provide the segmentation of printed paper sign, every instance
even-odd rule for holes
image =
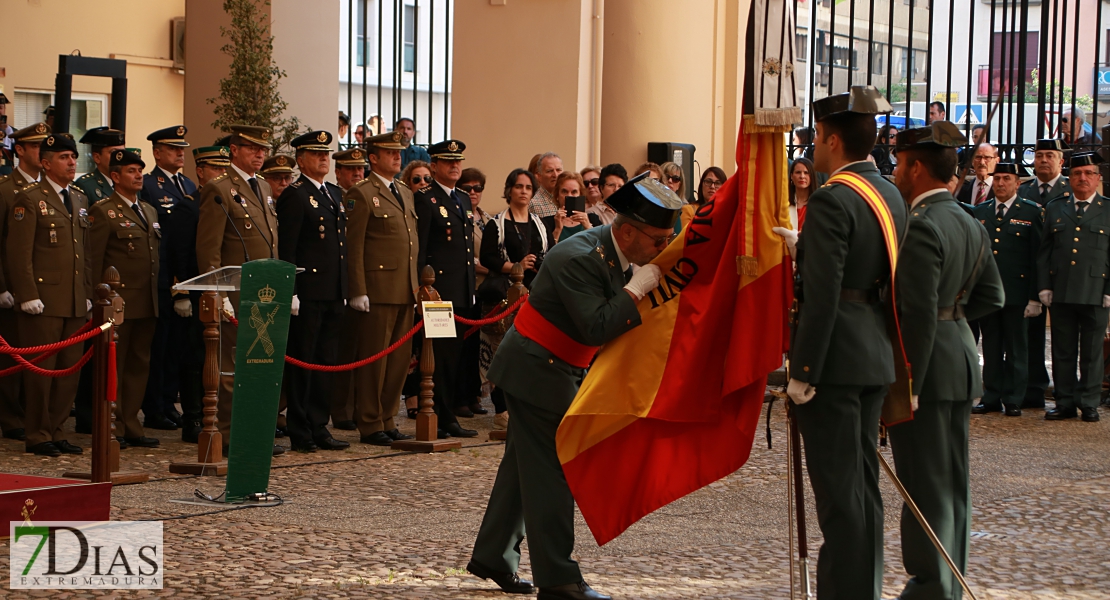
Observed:
[[[436,302],[422,302],[425,336],[429,338],[450,338],[457,337],[456,329],[453,317],[453,307],[451,301],[440,301]]]

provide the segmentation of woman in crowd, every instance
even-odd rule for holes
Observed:
[[[479,207],[486,182],[486,177],[481,171],[475,168],[467,168],[462,171],[460,178],[456,184],[456,188],[470,197],[471,209],[468,213],[473,223],[474,229],[474,255],[478,256],[480,252],[482,239],[485,225],[493,217]],[[489,270],[475,260],[476,285],[480,286]]]
[[[663,181],[663,172],[661,168],[658,164],[649,161],[642,164],[638,167],[634,175],[637,176],[645,172],[650,172],[650,177],[655,179],[658,181]]]
[[[523,285],[529,288],[537,273],[547,250],[556,243],[553,234],[540,218],[529,212],[529,205],[538,183],[532,171],[518,168],[513,170],[506,179],[504,195],[508,208],[490,220],[485,226],[479,259],[490,272],[477,294],[484,314],[498,306],[505,300],[510,281],[508,276],[514,265],[519,263],[524,269]],[[511,321],[511,316],[503,322],[483,327],[480,372],[484,381],[490,361]],[[507,428],[508,416],[503,393],[495,387],[490,394],[495,408],[494,426],[498,428]]]
[[[896,126],[887,124],[881,127],[878,133],[876,141],[876,145],[871,154],[877,167],[882,175],[892,175],[897,161],[894,153],[890,151],[895,147],[898,130]]]
[[[399,175],[399,180],[414,193],[425,188],[433,182],[429,163],[419,160],[412,160]],[[402,392],[405,397],[406,412],[409,418],[415,419],[418,412],[418,400],[420,375],[414,364],[410,368],[410,372]],[[418,358],[420,343],[414,339],[414,363]]]
[[[790,157],[792,161],[800,158],[806,158],[812,161],[813,153],[814,131],[811,127],[799,127],[794,129],[792,143],[794,147]]]
[[[590,164],[579,172],[585,185],[586,205],[586,212],[590,215],[596,216],[601,224],[611,224],[617,214],[602,200],[601,188],[602,184],[600,178],[601,168]]]
[[[804,223],[808,198],[815,189],[814,167],[812,162],[805,158],[797,158],[792,165],[788,186],[789,190],[790,214],[792,226],[795,231],[800,231]]]
[[[423,189],[433,182],[429,163],[419,160],[413,160],[405,167],[400,176],[401,181],[411,189],[414,193]]]
[[[696,191],[694,202],[683,207],[680,217],[680,222],[683,228],[691,221],[696,211],[703,205],[712,200],[714,196],[727,179],[726,175],[722,169],[715,166],[710,166],[704,171],[701,178]]]
[[[552,232],[553,239],[556,243],[586,229],[602,225],[599,217],[583,211],[572,211],[568,214],[566,207],[567,198],[579,198],[584,196],[585,186],[582,176],[574,172],[562,172],[556,181],[554,202],[559,211],[553,216],[544,218],[545,223]]]
[[[661,171],[663,175],[663,183],[673,191],[682,200],[685,205],[686,201],[686,190],[683,172],[681,167],[677,163],[671,162],[666,162],[661,165]],[[681,219],[675,222],[675,233],[679,235],[683,226]]]

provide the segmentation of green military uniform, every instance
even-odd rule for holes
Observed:
[[[1030,300],[1037,303],[1036,262],[1045,211],[1035,202],[1022,198],[1019,194],[1010,199],[1010,205],[999,215],[999,207],[1005,205],[997,197],[975,207],[973,216],[984,225],[992,242],[992,252],[1004,285],[1006,300],[1003,308],[980,319],[984,359],[983,374],[984,391],[980,405],[972,409],[975,413],[998,412],[1005,406],[1007,415],[1019,415],[1026,393],[1029,374],[1028,346],[1029,340],[1025,312]],[[1014,164],[1000,163],[994,173],[1009,173],[1020,176],[1024,168]]]
[[[904,346],[913,372],[913,393],[920,398],[913,420],[889,428],[897,473],[915,503],[961,571],[967,570],[971,506],[968,466],[968,439],[971,402],[982,393],[978,353],[967,321],[992,313],[1004,304],[1004,291],[986,230],[960,207],[953,196],[936,180],[936,188],[914,198],[898,264],[897,287]],[[909,509],[903,505],[901,520],[903,567],[912,576],[899,598],[906,599],[959,599],[962,588]],[[908,130],[898,135],[898,151],[916,151],[920,161],[946,160],[943,153],[950,153],[951,164],[955,168],[955,147],[967,143],[954,124],[935,121],[931,127]]]
[[[533,283],[528,303],[506,334],[489,368],[488,378],[503,390],[511,415],[507,444],[468,569],[482,578],[490,571],[515,574],[520,560],[519,546],[527,531],[535,585],[545,588],[582,582],[581,571],[571,556],[574,545],[574,503],[556,452],[555,437],[558,426],[576,394],[586,369],[569,363],[553,350],[560,347],[548,339],[532,339],[521,333],[524,311],[533,311],[572,340],[572,344],[590,347],[600,346],[642,323],[634,298],[625,291],[627,262],[618,249],[609,226],[596,227],[567,239],[548,252]],[[645,177],[636,177],[608,199],[618,213],[653,214],[645,223],[669,230],[680,212],[681,200],[662,185]],[[665,206],[651,199],[640,190],[642,186],[665,198]]]
[[[1076,417],[1077,408],[1084,412],[1084,420],[1098,420],[1097,408],[1100,398],[1103,369],[1103,341],[1110,309],[1104,308],[1103,296],[1110,295],[1110,205],[1104,197],[1095,193],[1083,208],[1079,206],[1080,200],[1075,195],[1058,198],[1048,204],[1038,262],[1038,289],[1052,291],[1052,354],[1056,409],[1045,414],[1047,419]],[[1071,158],[1071,167],[1100,164],[1103,160],[1096,154],[1078,154]],[[1081,377],[1076,378],[1077,361]]]
[[[73,185],[79,188],[94,203],[111,197],[114,192],[114,189],[107,177],[97,168],[76,180]]]
[[[112,196],[114,189],[110,178],[106,171],[109,165],[104,163],[104,173],[97,167],[76,180],[73,184],[80,189],[93,204]],[[79,142],[92,145],[93,151],[98,152],[106,148],[112,148],[125,145],[124,132],[106,127],[96,127],[86,132]],[[93,277],[99,277],[98,273]]]
[[[1049,307],[1045,307],[1039,316],[1028,319],[1029,367],[1029,377],[1025,399],[1021,408],[1045,408],[1045,392],[1050,382],[1045,357],[1047,318],[1050,311]],[[1036,177],[1019,186],[1018,196],[1032,200],[1042,207],[1046,207],[1049,202],[1061,197],[1070,198],[1072,192],[1068,177],[1061,175],[1051,182],[1048,191],[1044,190],[1042,183]],[[1042,139],[1037,141],[1036,150],[1051,150],[1066,153],[1070,150],[1066,143],[1059,139]]]
[[[797,254],[802,303],[791,352],[791,378],[815,386],[816,397],[795,409],[824,539],[818,559],[817,588],[820,597],[876,598],[881,589],[883,566],[882,543],[883,507],[878,485],[879,468],[875,452],[881,406],[890,383],[895,381],[894,356],[880,295],[890,280],[891,269],[881,226],[865,199],[847,185],[824,185],[812,195]],[[889,105],[875,89],[857,86],[849,93],[829,97],[812,104],[816,120],[842,122],[847,130],[858,125],[858,116],[890,111]],[[896,189],[869,161],[856,161],[841,169],[862,176],[883,198],[899,235],[905,226],[905,204]]]

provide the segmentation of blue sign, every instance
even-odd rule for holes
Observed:
[[[1106,67],[1100,67],[1098,70],[1097,92],[1099,96],[1110,95],[1110,68]]]
[[[960,125],[964,124],[969,106],[966,104],[957,104],[952,107],[953,117],[952,122]],[[984,124],[984,110],[985,106],[982,104],[970,104],[971,113],[970,118],[970,124]]]

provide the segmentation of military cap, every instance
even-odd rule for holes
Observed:
[[[351,149],[334,153],[332,156],[338,166],[368,166],[366,153],[363,149],[355,147]]]
[[[289,156],[279,154],[266,159],[260,172],[261,174],[266,175],[282,173],[293,173],[293,167],[295,160]]]
[[[225,167],[230,166],[230,153],[228,147],[224,146],[209,146],[205,147],[199,147],[192,150],[194,161],[198,164],[205,164],[213,166],[220,166]]]
[[[1020,177],[1027,177],[1030,175],[1027,169],[1022,165],[1014,163],[1007,163],[999,162],[996,166],[991,175],[1000,174],[1010,174]]]
[[[236,142],[240,139],[257,145],[269,147],[272,143],[271,138],[271,130],[265,127],[245,125],[238,125],[230,125],[232,137],[232,142]]]
[[[142,152],[140,148],[124,148],[124,150],[135,154],[141,157]]]
[[[44,138],[40,145],[40,152],[58,152],[71,151],[77,154],[77,150],[76,143],[71,135],[67,133],[51,133]]]
[[[96,147],[121,146],[125,144],[125,139],[124,132],[105,126],[92,128],[83,135],[79,141],[80,143],[89,144]]]
[[[350,125],[351,121],[350,117],[344,112],[341,109],[338,114],[338,118],[341,123],[345,125]]]
[[[184,137],[187,132],[187,128],[182,125],[178,125],[165,128],[155,131],[148,135],[146,139],[155,144],[163,144],[176,147],[188,147],[191,145],[185,141]]]
[[[333,137],[331,133],[326,131],[310,131],[295,138],[290,142],[290,146],[297,150],[319,151],[328,152],[332,151],[330,145],[332,141]]]
[[[429,147],[428,151],[430,158],[434,159],[455,160],[464,160],[464,153],[466,146],[463,142],[456,140],[445,140]]]
[[[364,143],[367,147],[374,148],[394,150],[402,150],[408,147],[408,144],[403,133],[399,131],[394,131],[370,137],[364,139]],[[461,150],[458,159],[462,159]]]
[[[875,86],[852,86],[849,92],[826,97],[812,103],[812,110],[815,121],[820,121],[831,116],[843,113],[866,114],[879,114],[893,112],[892,107]]]
[[[40,142],[48,136],[50,132],[50,127],[44,123],[40,122],[18,130],[14,132],[11,136],[15,143],[23,143]]]
[[[217,139],[213,142],[213,146],[218,146],[229,147],[231,140],[232,135],[226,135]]]
[[[650,226],[665,229],[672,229],[680,214],[683,202],[672,190],[660,182],[650,177],[650,172],[644,172],[630,180],[610,196],[606,201],[615,212]]]
[[[51,106],[46,107],[43,112],[42,114],[48,117],[53,116],[55,111],[55,107],[53,105],[49,105]]]
[[[126,149],[113,151],[110,158],[110,166],[115,166],[138,165],[145,170],[145,164],[139,155]]]
[[[900,151],[915,148],[956,148],[966,146],[968,142],[966,137],[962,134],[957,126],[948,121],[934,121],[929,125],[923,127],[906,129],[898,134],[895,151]]]
[[[1061,139],[1039,139],[1036,144],[1035,151],[1049,150],[1062,152],[1066,152],[1070,151],[1070,147]]]
[[[1096,166],[1106,161],[1096,152],[1084,152],[1082,153],[1077,153],[1072,155],[1069,162],[1069,168],[1073,168],[1087,166]]]

